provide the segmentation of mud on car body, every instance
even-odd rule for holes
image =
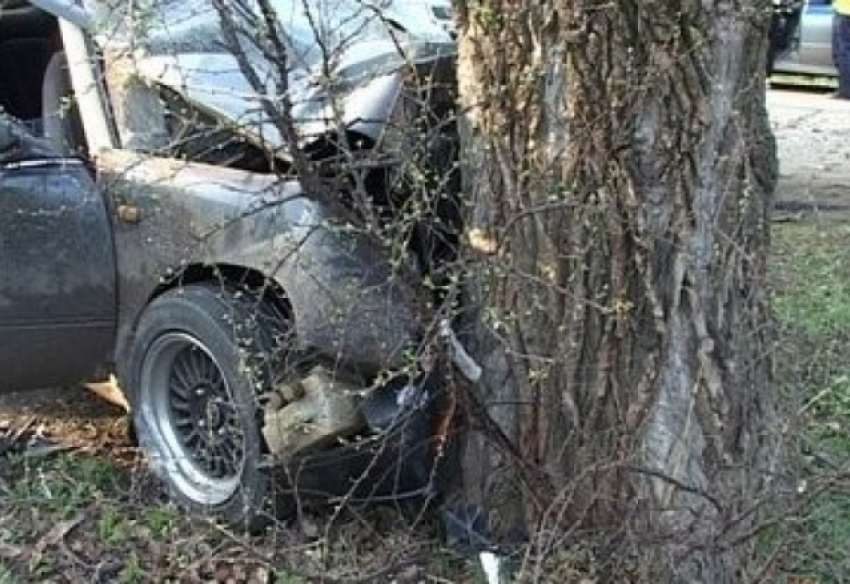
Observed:
[[[440,460],[434,428],[444,426],[440,359],[434,359],[432,325],[444,298],[432,289],[450,268],[459,230],[453,101],[453,44],[443,29],[401,24],[354,0],[312,2],[309,15],[300,1],[273,1],[286,51],[286,80],[274,77],[279,65],[243,34],[236,46],[227,43],[211,1],[125,3],[6,0],[0,13],[0,103],[6,113],[0,125],[9,153],[14,144],[31,146],[0,159],[0,364],[0,391],[63,384],[115,371],[129,401],[136,432],[152,467],[180,503],[240,525],[256,526],[294,492],[323,494],[352,491],[355,497],[401,497],[432,491]],[[259,106],[263,94],[276,100],[285,88],[299,144],[287,143],[275,113]],[[307,193],[293,163],[294,152],[303,152],[322,187]],[[257,25],[256,14],[239,12],[243,32]],[[263,82],[260,88],[246,74],[246,60]]]

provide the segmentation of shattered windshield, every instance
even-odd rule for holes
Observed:
[[[433,39],[441,32],[411,18],[409,23],[393,6],[390,0],[268,0],[277,15],[281,33],[289,45],[291,65],[308,67],[343,51],[355,41],[397,41],[400,35],[412,35],[418,38]],[[143,48],[150,54],[205,53],[226,52],[220,19],[212,0],[141,0],[133,3],[120,0],[87,0],[87,6],[95,18],[97,35],[104,42],[111,44],[117,43]],[[255,1],[235,0],[227,3],[227,9],[239,28],[248,31],[261,30],[262,16]]]

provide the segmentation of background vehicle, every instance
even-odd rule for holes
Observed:
[[[832,35],[833,17],[832,0],[774,0],[774,13],[769,60],[769,71],[773,73],[838,76],[832,54]]]
[[[136,432],[153,468],[178,501],[196,511],[213,513],[236,525],[257,526],[276,502],[282,481],[294,492],[321,494],[352,492],[355,497],[402,497],[431,492],[444,449],[442,438],[433,434],[447,410],[441,397],[441,367],[422,353],[434,354],[434,336],[428,329],[441,301],[428,287],[452,258],[457,222],[451,71],[453,47],[444,32],[420,42],[415,31],[398,38],[352,0],[325,0],[356,34],[339,34],[343,25],[323,28],[322,50],[343,39],[334,51],[335,84],[320,83],[310,75],[328,74],[299,11],[303,2],[275,1],[293,56],[286,81],[303,150],[319,174],[321,191],[304,194],[290,148],[271,112],[255,107],[262,99],[231,51],[224,49],[207,2],[162,2],[143,22],[170,24],[143,38],[121,27],[135,16],[114,10],[83,10],[72,0],[9,0],[0,12],[0,102],[7,115],[0,117],[0,329],[0,391],[69,383],[115,370],[129,400]],[[409,181],[412,159],[420,171],[432,180]],[[256,61],[257,71],[268,73],[270,64]],[[376,220],[367,230],[365,214]]]

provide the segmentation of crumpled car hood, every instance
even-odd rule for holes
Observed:
[[[380,135],[399,89],[398,72],[411,62],[419,65],[450,55],[453,46],[431,43],[408,43],[402,49],[408,54],[401,54],[397,45],[384,42],[368,42],[355,47],[338,62],[331,83],[324,83],[321,71],[292,68],[288,79],[293,118],[302,137],[309,140],[341,125],[373,138]],[[271,122],[261,103],[264,96],[259,95],[244,76],[234,56],[227,53],[183,53],[174,55],[151,55],[140,59],[137,66],[140,76],[148,82],[166,86],[215,115],[234,123],[242,132],[250,135],[258,142],[273,148],[283,147],[283,140],[275,124]],[[266,97],[280,94],[271,78],[267,77]]]
[[[404,23],[404,15],[393,12],[392,3],[380,0],[372,3],[352,0],[271,0],[287,42],[288,90],[295,125],[305,142],[340,126],[378,140],[401,87],[399,72],[408,64],[425,65],[453,54],[456,47],[445,29],[420,19]],[[126,45],[140,53],[136,63],[139,75],[149,83],[163,85],[212,114],[227,120],[256,143],[276,149],[284,146],[282,137],[263,109],[262,99],[278,99],[282,92],[275,79],[275,66],[250,40],[243,41],[242,50],[264,85],[262,94],[252,87],[223,41],[220,22],[210,0],[149,0],[143,26],[127,29],[127,15],[114,7],[106,10],[104,0],[88,0],[101,22],[96,29],[110,32],[99,36],[102,45]]]

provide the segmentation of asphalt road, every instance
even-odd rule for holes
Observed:
[[[776,137],[780,168],[780,178],[776,193],[778,209],[788,211],[808,210],[825,213],[850,213],[850,101],[832,98],[829,91],[794,88],[768,89],[767,101],[772,127]]]

